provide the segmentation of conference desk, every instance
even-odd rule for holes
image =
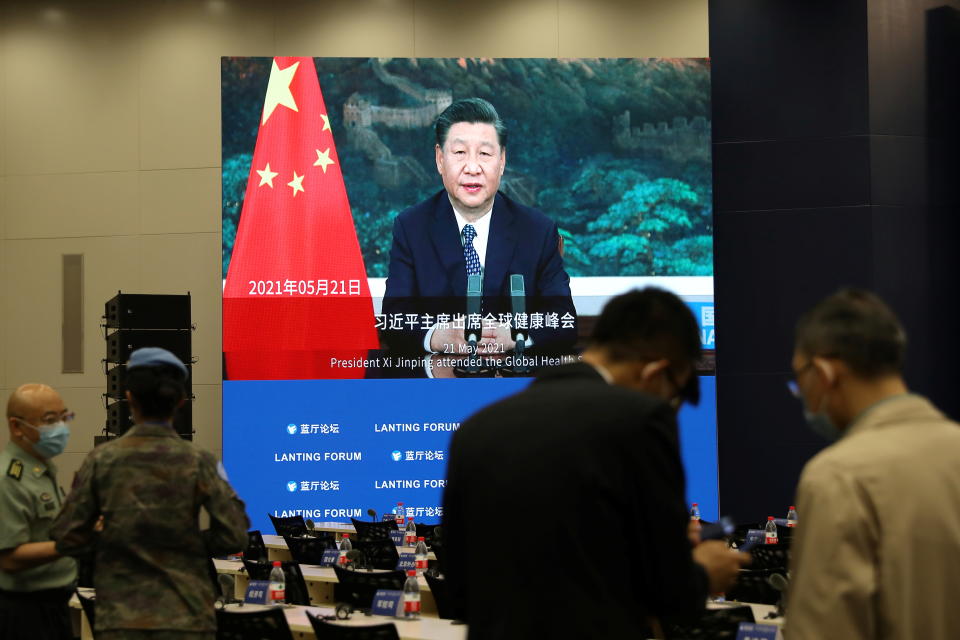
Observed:
[[[394,622],[402,640],[463,640],[466,636],[466,626],[437,618],[425,617],[418,620],[409,620],[380,616],[367,616],[359,613],[354,615],[348,620],[338,620],[333,622],[344,626],[359,627]],[[336,612],[332,606],[302,606],[290,605],[285,607],[284,613],[292,635],[295,640],[308,640],[316,637],[306,615],[308,611],[316,616],[332,616]],[[75,595],[70,602],[72,610],[80,617],[80,640],[94,640],[88,620],[80,607],[78,599]],[[227,605],[231,611],[252,612],[264,609],[263,605],[244,604],[244,605]],[[80,589],[87,594],[93,595],[93,589]]]
[[[460,624],[453,624],[452,621],[426,616],[414,621],[378,616],[367,616],[359,613],[353,615],[350,620],[336,622],[349,626],[365,626],[391,621],[395,623],[402,640],[463,640],[466,636],[467,626]],[[285,615],[293,636],[297,640],[305,640],[316,638],[306,615],[307,610],[315,615],[326,616],[335,614],[332,606],[302,606],[290,605],[285,608]],[[756,622],[783,626],[784,618],[766,618],[776,609],[772,605],[730,602],[720,603],[712,602],[707,605],[710,610],[749,604],[754,615]],[[75,595],[69,603],[75,616],[79,616],[80,640],[93,640],[89,622],[80,607],[78,599]],[[262,605],[228,605],[231,610],[255,611],[264,608]],[[90,595],[94,593],[93,589],[80,588],[80,592]],[[422,598],[430,592],[422,593]]]
[[[304,578],[312,604],[316,605],[331,604],[335,603],[334,594],[334,586],[338,581],[333,568],[301,564],[300,568]],[[249,581],[249,577],[245,570],[241,561],[214,559],[214,564],[218,573],[235,576],[235,597],[243,600]],[[436,604],[428,584],[421,575],[418,579],[421,592],[421,606],[422,614],[426,617],[437,617],[437,611]]]
[[[268,560],[273,561],[292,561],[292,557],[288,548],[286,542],[282,536],[269,534],[263,534],[262,536],[268,555]],[[414,553],[415,547],[402,546],[397,548],[399,553]],[[431,550],[428,554],[428,560],[437,560],[435,555]]]

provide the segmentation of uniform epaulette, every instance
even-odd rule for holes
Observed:
[[[20,460],[16,459],[12,459],[9,466],[7,470],[7,476],[15,479],[19,481],[21,479],[23,472],[23,464]]]

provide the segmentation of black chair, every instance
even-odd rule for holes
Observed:
[[[741,570],[738,574],[736,583],[725,593],[727,600],[774,605],[780,601],[780,593],[769,584],[768,579],[775,572],[767,569],[759,570]]]
[[[391,570],[396,569],[399,559],[399,553],[392,541],[389,539],[362,540],[358,540],[352,543],[354,549],[362,552],[364,560],[364,568],[372,569]]]
[[[424,575],[437,607],[438,617],[444,619],[455,619],[456,615],[453,609],[453,603],[447,588],[447,583],[445,579],[426,572]]]
[[[666,624],[664,630],[666,637],[670,640],[732,640],[736,638],[741,621],[752,623],[756,621],[749,605],[728,608],[708,610],[700,617],[694,621],[681,624]]]
[[[416,523],[417,537],[421,536],[425,538],[425,541],[428,547],[432,546],[436,528],[440,526],[435,524]]]
[[[357,540],[390,540],[390,536],[389,532],[398,530],[395,520],[379,522],[366,522],[350,518],[355,529]]]
[[[782,572],[786,572],[790,560],[791,538],[780,539],[779,544],[771,545],[756,545],[750,551],[752,558],[751,569],[756,570],[761,569],[778,570]]]
[[[396,570],[371,572],[365,571],[356,571],[335,567],[334,568],[338,581],[334,586],[334,600],[339,603],[346,603],[357,609],[367,610],[371,608],[374,596],[378,589],[385,589],[402,590],[406,579],[404,572]]]
[[[292,635],[282,608],[252,609],[231,608],[216,610],[217,631],[216,640],[293,640]]]
[[[294,561],[299,564],[320,565],[324,551],[330,548],[335,548],[336,544],[333,538],[305,537],[299,537],[283,536],[288,549]]]
[[[268,553],[260,531],[258,530],[248,531],[247,538],[247,544],[243,552],[244,559],[252,561],[266,561],[268,558]]]
[[[281,566],[285,575],[285,600],[286,604],[310,605],[309,591],[299,565],[295,562],[282,562]],[[269,576],[273,566],[271,562],[251,562],[244,558],[243,563],[250,580],[269,580]]]
[[[389,623],[361,626],[348,626],[325,621],[314,616],[307,610],[306,615],[313,629],[317,640],[329,639],[334,640],[399,640],[399,635],[395,623]]]
[[[80,603],[82,610],[88,621],[91,633],[95,639],[96,636],[94,631],[95,623],[95,612],[96,608],[95,595],[88,596],[83,594],[77,588],[76,594]]]
[[[278,517],[268,514],[275,529],[276,535],[281,536],[302,536],[306,534],[307,530],[306,524],[302,516],[298,515],[283,517]]]

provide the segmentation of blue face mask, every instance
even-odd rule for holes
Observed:
[[[51,458],[60,454],[64,451],[70,435],[70,430],[66,423],[62,420],[54,424],[37,427],[20,419],[20,423],[29,427],[37,431],[40,435],[39,440],[31,445],[33,449],[37,454],[45,459]]]
[[[830,442],[834,442],[838,440],[841,434],[840,431],[823,408],[826,403],[826,395],[824,395],[821,405],[821,411],[814,413],[805,408],[804,416],[810,428],[816,433]]]

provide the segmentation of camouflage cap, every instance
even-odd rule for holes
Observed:
[[[127,371],[139,367],[150,367],[164,365],[171,366],[181,371],[185,378],[188,377],[188,371],[186,366],[171,352],[162,348],[154,347],[143,347],[132,352],[127,363]]]

